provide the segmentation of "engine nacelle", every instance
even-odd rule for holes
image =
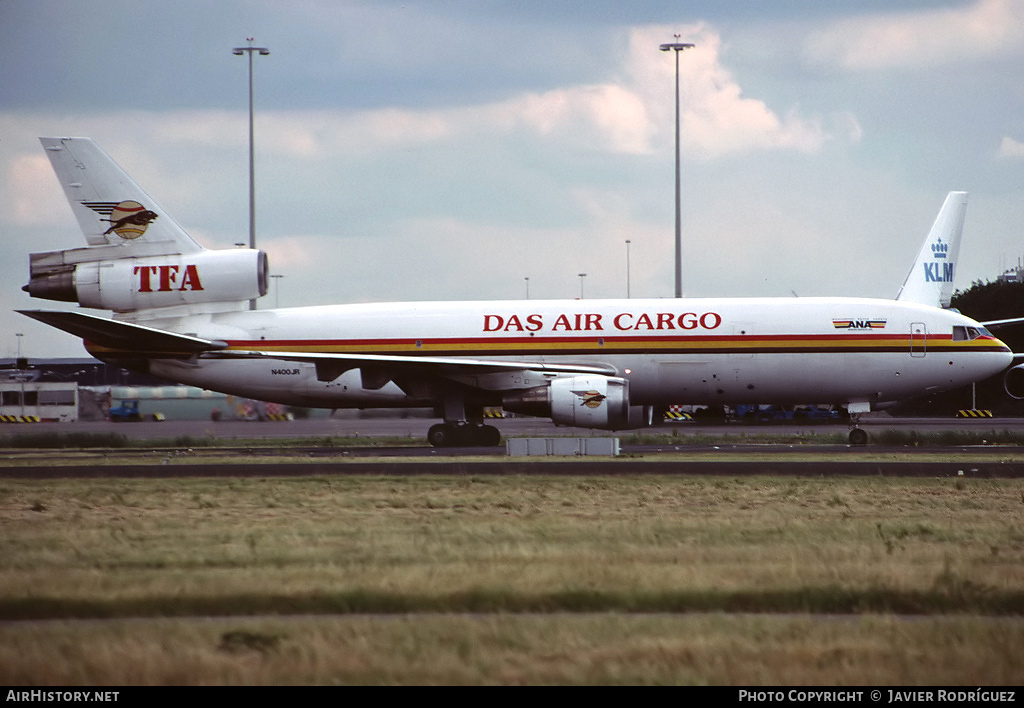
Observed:
[[[1003,382],[1006,393],[1013,398],[1019,400],[1024,399],[1024,364],[1020,364],[1009,369],[1005,372]]]
[[[628,381],[621,378],[596,375],[556,378],[548,385],[505,395],[502,405],[506,410],[551,418],[556,424],[596,429],[617,430],[645,427],[651,425],[654,409],[649,406],[631,406],[629,400]]]
[[[190,254],[115,258],[107,260],[87,260],[90,248],[30,255],[30,282],[23,289],[34,297],[77,303],[85,307],[125,312],[142,309],[215,302],[237,302],[256,298],[267,294],[268,264],[265,252],[251,249],[205,250]]]

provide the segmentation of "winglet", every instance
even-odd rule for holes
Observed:
[[[896,299],[900,301],[912,302],[944,308],[949,306],[953,291],[953,283],[966,211],[968,192],[950,192],[947,197]]]

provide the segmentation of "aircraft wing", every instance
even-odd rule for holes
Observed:
[[[978,323],[987,328],[996,328],[1024,323],[1024,318],[1019,317],[1013,318],[998,320],[984,321]]]
[[[616,375],[616,369],[610,365],[491,360],[445,357],[303,352],[284,352],[256,350],[227,350],[230,345],[225,341],[205,339],[73,311],[18,310],[20,313],[102,347],[137,352],[149,356],[164,354],[173,356],[203,354],[208,358],[263,359],[311,363],[316,366],[318,380],[331,381],[349,369],[370,367],[380,370],[401,373],[425,373],[445,376],[474,375],[528,370],[556,374],[585,374]]]
[[[68,311],[17,310],[22,314],[103,347],[148,353],[164,353],[172,355],[192,354],[225,348],[229,345],[222,341],[209,340],[165,331],[131,323],[121,322],[80,312]]]
[[[594,374],[608,376],[617,375],[617,370],[610,365],[573,363],[553,363],[533,361],[517,361],[443,357],[303,352],[249,351],[211,351],[205,355],[210,358],[262,358],[315,364],[319,381],[331,381],[349,369],[369,367],[404,373],[430,373],[443,376],[475,375],[529,370],[536,372],[558,374]]]

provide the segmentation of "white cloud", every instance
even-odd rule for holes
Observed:
[[[63,201],[59,186],[54,176],[48,159],[42,154],[32,155],[20,154],[13,156],[7,166],[3,179],[4,187],[2,191],[4,204],[3,209],[12,225],[20,227],[33,226],[59,226],[65,223],[70,212],[61,211],[54,207]]]
[[[706,160],[732,154],[779,149],[814,153],[827,141],[836,137],[828,132],[821,117],[803,117],[792,107],[781,117],[763,101],[746,96],[737,79],[721,61],[722,39],[716,31],[704,23],[682,28],[680,39],[695,44],[695,48],[683,51],[679,58],[681,141],[687,155]],[[658,51],[658,47],[671,33],[667,27],[642,27],[630,31],[628,65],[629,81],[652,111],[660,145],[671,145],[674,138],[674,97],[675,53]],[[857,137],[856,121],[851,115],[840,117],[843,128],[841,137]]]
[[[1024,3],[1019,0],[979,0],[965,7],[960,7],[867,15],[840,20],[827,28],[810,36],[805,45],[805,56],[810,62],[852,71],[939,66],[965,61],[1015,56],[1024,53]]]
[[[1004,136],[997,151],[997,157],[1004,158],[1024,158],[1024,142],[1021,142],[1007,136]]]
[[[329,160],[348,155],[370,155],[434,144],[462,145],[469,138],[514,140],[556,145],[561,149],[624,155],[664,154],[674,143],[673,55],[658,50],[658,45],[673,33],[668,27],[650,26],[626,30],[618,75],[602,83],[562,86],[545,91],[523,93],[492,103],[434,108],[398,108],[259,111],[256,120],[258,151],[263,156],[285,156],[301,160]],[[768,150],[816,151],[830,139],[856,139],[859,129],[853,116],[805,116],[794,106],[779,114],[763,101],[746,96],[736,77],[722,64],[720,35],[705,23],[682,28],[685,38],[698,46],[680,56],[683,148],[688,159],[711,160],[722,156]],[[19,131],[29,125],[33,131],[95,136],[142,180],[159,180],[167,170],[167,160],[154,158],[154,153],[166,153],[177,159],[191,146],[204,147],[207,163],[229,154],[244,153],[247,136],[245,115],[240,111],[182,110],[162,112],[136,112],[79,116],[71,130],[56,117],[0,115],[0,124]],[[184,193],[194,187],[180,183],[173,188]],[[199,161],[197,171],[214,168]],[[46,124],[58,124],[57,131],[45,129]]]
[[[672,147],[674,136],[674,57],[658,50],[658,44],[671,34],[668,27],[630,28],[625,44],[621,75],[605,83],[561,87],[542,92],[523,93],[495,103],[438,108],[390,108],[361,111],[338,109],[295,111],[261,111],[256,123],[261,152],[311,159],[394,150],[447,141],[458,142],[468,136],[510,136],[516,139],[556,142],[560,148],[628,155],[652,154]],[[767,150],[818,151],[829,139],[858,140],[860,129],[853,115],[804,116],[793,106],[780,116],[762,101],[745,95],[737,79],[721,62],[721,36],[706,24],[684,28],[684,36],[698,45],[681,56],[680,75],[683,144],[687,157],[708,160],[726,155]],[[165,139],[221,146],[236,144],[244,132],[238,130],[237,117],[222,113],[192,114],[162,117],[152,131]]]
[[[337,249],[336,239],[330,236],[314,234],[299,234],[297,235],[279,235],[260,243],[260,247],[267,252],[272,271],[289,271],[293,272],[305,269],[315,270],[324,267],[324,254],[328,254]]]
[[[588,146],[620,154],[641,154],[651,152],[651,131],[647,106],[642,99],[631,87],[615,84],[603,84],[554,90],[540,94],[526,94],[502,105],[492,114],[517,116],[517,122],[538,136],[557,139],[574,147]]]

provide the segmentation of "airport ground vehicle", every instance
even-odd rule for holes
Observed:
[[[140,422],[146,420],[160,421],[164,419],[162,414],[158,413],[148,414],[142,414],[140,407],[140,402],[137,400],[123,400],[118,406],[111,406],[108,414],[109,418],[112,422]]]

